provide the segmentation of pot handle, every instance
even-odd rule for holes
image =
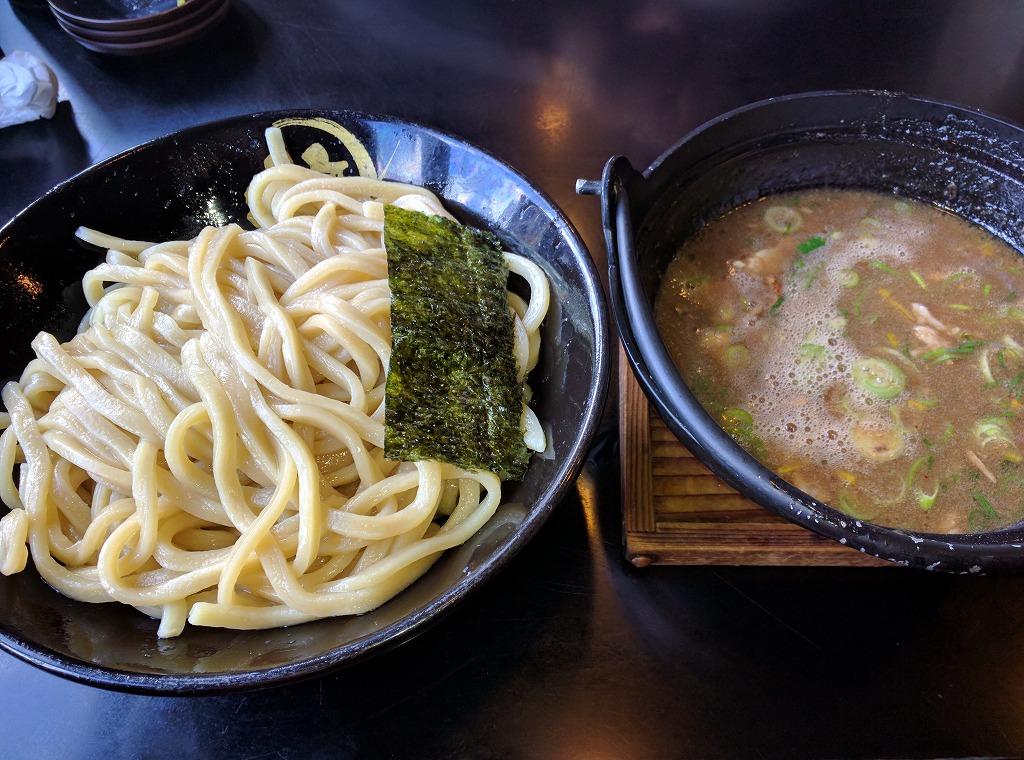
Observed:
[[[632,279],[631,286],[624,292],[621,259],[631,259],[625,263],[625,270],[634,276],[638,271],[633,244],[632,221],[632,208],[637,196],[643,195],[643,175],[636,171],[625,156],[613,156],[605,165],[601,180],[577,180],[576,193],[600,197],[607,258],[610,297],[613,313],[623,347],[638,372],[647,374],[646,366],[635,341],[627,304],[633,305],[639,279]],[[638,307],[650,309],[641,285]]]
[[[619,244],[622,234],[616,221],[619,207],[632,220],[632,204],[642,193],[643,175],[636,171],[625,156],[613,156],[605,165],[601,180],[577,180],[576,189],[578,194],[599,196],[601,200],[602,220],[608,257],[610,279],[614,282],[618,282],[618,272]],[[628,237],[632,241],[631,231]]]
[[[636,253],[632,208],[645,208],[647,190],[644,177],[633,169],[624,157],[614,157],[607,163],[601,183],[580,181],[577,185],[577,192],[601,195],[603,220],[607,246],[610,298],[622,346],[632,365],[636,378],[645,391],[656,398],[681,384],[683,388],[674,399],[675,409],[659,404],[659,412],[668,426],[691,452],[725,482],[742,492],[762,492],[764,498],[779,499],[778,489],[771,472],[733,442],[681,381],[678,371],[657,330],[650,300],[643,285]],[[742,472],[757,472],[759,477],[751,477],[743,484],[737,475]]]
[[[665,374],[676,372],[674,364],[668,355],[656,330],[650,301],[641,277],[634,243],[633,208],[644,208],[646,194],[645,177],[635,170],[625,157],[617,156],[607,161],[601,181],[578,180],[576,187],[578,194],[600,195],[607,254],[610,298],[622,346],[629,359],[641,384],[652,391],[665,385]],[[640,346],[648,346],[648,356],[641,351]],[[688,442],[697,445],[690,435],[686,435]],[[685,429],[685,424],[679,419],[677,426]]]

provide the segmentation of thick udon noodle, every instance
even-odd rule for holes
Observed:
[[[433,193],[419,187],[370,179],[333,177],[283,162],[255,176],[247,193],[255,231],[232,226],[205,229],[194,240],[146,244],[81,231],[86,239],[110,248],[105,262],[86,275],[83,288],[91,308],[78,335],[65,345],[43,332],[32,342],[37,358],[2,393],[8,413],[0,422],[0,496],[11,509],[0,523],[0,570],[7,575],[24,569],[29,553],[42,578],[67,596],[87,602],[123,602],[160,619],[159,636],[178,636],[186,623],[250,630],[371,611],[422,575],[442,551],[466,541],[493,515],[501,497],[498,477],[432,461],[399,464],[385,459],[383,448],[384,385],[390,352],[389,293],[383,237],[383,202],[449,216]],[[522,378],[536,364],[549,287],[539,266],[507,253],[509,267],[529,283],[529,300],[508,294],[515,317],[517,362]],[[524,402],[524,434],[531,449],[545,447],[539,424]]]

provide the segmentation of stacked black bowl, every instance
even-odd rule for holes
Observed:
[[[138,55],[174,47],[190,41],[220,21],[228,12],[231,0],[49,0],[49,5],[59,25],[72,37],[86,48],[95,52],[120,55]]]

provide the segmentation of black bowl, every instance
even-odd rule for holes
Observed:
[[[103,0],[48,0],[54,14],[76,25],[85,27],[127,30],[136,30],[159,25],[169,21],[189,16],[211,2],[211,0],[191,0],[180,6],[176,0],[152,0],[148,2],[135,2]]]
[[[188,627],[179,639],[157,640],[155,622],[131,608],[113,604],[92,605],[68,600],[43,583],[33,569],[0,580],[0,647],[51,672],[100,686],[148,693],[205,693],[252,688],[303,678],[382,650],[423,629],[492,577],[540,528],[578,476],[600,419],[609,377],[608,329],[601,285],[587,249],[568,220],[545,194],[499,159],[448,134],[392,118],[331,111],[253,114],[188,129],[122,153],[57,186],[0,229],[0,323],[7,329],[0,376],[17,376],[31,355],[29,342],[40,329],[69,339],[85,309],[79,279],[99,258],[75,243],[74,231],[80,224],[134,240],[191,237],[204,226],[245,220],[244,191],[251,177],[264,166],[266,127],[282,123],[290,155],[297,157],[314,142],[325,146],[332,161],[348,161],[351,173],[373,171],[380,177],[419,184],[435,191],[460,220],[495,232],[508,248],[541,264],[552,286],[552,306],[544,325],[541,358],[531,377],[537,413],[548,434],[548,450],[534,456],[523,482],[505,484],[503,505],[491,521],[466,544],[445,554],[424,577],[374,612],[267,631],[234,631]]]
[[[713,218],[738,205],[771,193],[825,186],[870,189],[895,193],[936,205],[984,227],[1019,250],[1024,249],[1024,131],[1019,126],[961,107],[893,93],[856,91],[810,93],[772,99],[730,112],[687,135],[641,175],[622,157],[614,157],[606,165],[602,183],[582,183],[581,192],[601,192],[608,255],[611,301],[622,343],[641,386],[666,423],[694,455],[730,486],[774,513],[861,552],[913,567],[954,572],[1012,571],[1024,567],[1024,528],[1019,526],[990,533],[967,535],[922,534],[861,522],[819,502],[767,469],[736,444],[699,404],[667,353],[652,316],[652,304],[664,269],[679,243]]]

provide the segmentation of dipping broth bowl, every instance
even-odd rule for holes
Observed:
[[[1024,131],[1017,125],[965,108],[906,95],[875,91],[810,92],[771,99],[724,114],[684,137],[641,174],[622,156],[609,159],[600,182],[580,181],[579,192],[600,195],[608,255],[611,303],[622,344],[639,384],[668,427],[699,460],[728,485],[775,514],[858,551],[902,565],[958,573],[1014,571],[1024,568],[1024,526],[986,533],[954,535],[917,533],[859,521],[802,492],[742,449],[701,406],[667,352],[652,313],[660,280],[681,242],[696,233],[705,223],[740,205],[771,194],[828,186],[890,193],[931,204],[981,226],[1017,250],[1024,250]]]
[[[132,692],[175,695],[246,690],[294,681],[351,663],[395,645],[427,627],[492,578],[535,534],[574,484],[600,422],[609,380],[608,319],[600,280],[587,249],[570,222],[544,193],[500,159],[452,135],[398,119],[350,112],[302,110],[252,114],[187,129],[117,155],[59,185],[0,228],[0,321],[5,331],[2,376],[15,379],[31,356],[30,341],[40,329],[66,340],[73,335],[86,309],[80,279],[103,255],[79,246],[73,233],[81,225],[125,238],[151,241],[190,238],[206,226],[246,221],[245,188],[267,158],[265,129],[280,126],[290,155],[296,159],[308,152],[337,171],[413,183],[432,189],[459,220],[494,233],[507,249],[532,259],[544,269],[551,287],[551,306],[543,326],[541,356],[530,378],[534,407],[547,435],[547,449],[533,456],[524,480],[503,484],[502,505],[492,519],[466,543],[443,554],[426,574],[393,599],[369,613],[268,630],[243,631],[187,626],[181,637],[157,639],[157,621],[126,605],[77,603],[47,586],[33,568],[0,580],[0,648],[46,670],[88,684]]]

